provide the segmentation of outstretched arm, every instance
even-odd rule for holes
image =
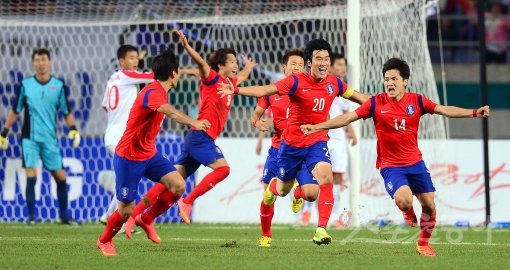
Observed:
[[[168,117],[181,124],[191,126],[197,129],[201,130],[205,130],[211,127],[210,123],[206,120],[197,120],[190,117],[186,114],[178,110],[173,106],[169,104],[164,104],[157,109],[157,111],[163,113]]]
[[[371,96],[357,91],[355,90],[351,90],[353,91],[352,94],[348,99],[359,104],[362,104],[370,99]]]
[[[274,84],[267,85],[261,86],[239,87],[239,88],[233,86],[231,83],[227,84],[220,83],[217,94],[221,95],[222,98],[227,95],[236,94],[247,96],[259,97],[266,96],[278,93],[278,90]]]
[[[321,123],[313,125],[301,125],[301,129],[304,134],[307,135],[323,130],[332,129],[343,127],[349,124],[354,121],[358,120],[359,118],[356,112],[349,112],[349,113],[341,115]]]
[[[447,117],[454,118],[461,118],[476,117],[485,118],[489,117],[490,114],[490,110],[489,106],[484,106],[477,109],[467,109],[454,106],[447,106],[439,105],[438,103],[434,109],[434,113],[442,115]]]
[[[177,34],[179,35],[181,43],[182,44],[184,48],[193,60],[197,63],[200,75],[203,78],[207,78],[209,75],[210,70],[210,66],[207,63],[189,44],[186,36],[182,31],[178,31]]]
[[[237,74],[237,85],[238,85],[247,80],[253,69],[257,64],[251,57],[248,57],[244,55],[242,55],[241,58],[243,61],[245,65],[243,69]]]

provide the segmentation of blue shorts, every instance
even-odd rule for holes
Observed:
[[[278,153],[279,150],[273,147],[271,147],[268,152],[268,156],[265,163],[264,168],[262,180],[265,184],[269,184],[269,183],[273,177],[278,177],[278,169],[277,165]],[[318,184],[306,167],[303,162],[302,168],[298,171],[297,176],[298,183],[301,185],[312,184]]]
[[[134,201],[136,199],[138,191],[138,185],[143,175],[144,176],[153,182],[159,182],[163,176],[176,170],[172,163],[161,154],[158,152],[151,158],[144,161],[132,161],[119,156],[115,153],[114,158],[114,167],[116,178],[116,195],[118,200],[122,202],[127,203]]]
[[[36,168],[40,159],[42,160],[44,168],[51,171],[59,170],[63,168],[62,158],[57,140],[51,140],[44,142],[37,142],[23,137],[22,142],[23,166],[25,168]]]
[[[434,186],[429,172],[423,160],[415,164],[409,166],[397,167],[389,167],[383,168],[380,172],[384,180],[386,190],[393,200],[396,191],[402,186],[409,186],[413,194],[413,195],[423,193],[434,192],[436,191]]]
[[[177,165],[183,165],[185,169],[187,177],[195,172],[199,167],[201,165],[207,166],[219,159],[224,158],[223,154],[219,147],[216,146],[214,140],[210,137],[205,132],[196,130],[189,130],[185,137],[184,142],[184,148],[181,154],[177,159],[175,163]]]
[[[320,162],[326,162],[331,164],[327,145],[327,141],[320,141],[308,147],[300,148],[288,145],[282,141],[281,144],[277,162],[278,170],[278,178],[285,182],[296,178],[299,170],[304,166],[310,172],[314,169],[315,165]]]

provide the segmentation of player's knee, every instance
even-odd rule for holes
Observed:
[[[422,205],[422,212],[429,214],[431,214],[436,211],[436,208],[434,203],[429,203],[431,204]]]
[[[304,199],[307,201],[312,202],[316,201],[318,197],[318,194],[307,194],[305,193]]]
[[[399,206],[402,211],[406,211],[412,208],[413,207],[413,203],[412,196],[409,200],[409,198],[406,198],[396,199]]]
[[[133,209],[130,207],[126,207],[122,208],[119,208],[118,210],[120,215],[126,220],[132,215]]]

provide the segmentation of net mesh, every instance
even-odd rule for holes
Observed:
[[[106,209],[110,196],[112,162],[105,150],[102,139],[106,127],[105,114],[101,107],[101,102],[108,78],[117,66],[116,51],[121,44],[132,44],[138,47],[143,58],[140,65],[145,69],[149,69],[153,56],[166,49],[172,49],[180,58],[181,66],[192,68],[193,64],[179,43],[175,30],[184,30],[192,45],[204,58],[215,49],[229,47],[254,58],[258,65],[244,86],[268,84],[282,77],[279,61],[287,49],[303,48],[306,42],[314,38],[324,38],[332,44],[334,51],[345,53],[347,49],[346,26],[348,18],[345,1],[326,0],[322,1],[292,1],[285,5],[277,1],[252,1],[225,3],[218,1],[152,1],[141,4],[137,1],[96,1],[81,3],[73,1],[32,2],[1,5],[0,10],[0,51],[2,58],[0,69],[0,122],[4,122],[15,101],[15,92],[22,79],[33,74],[31,55],[34,48],[47,47],[52,55],[52,74],[63,80],[69,89],[69,101],[84,141],[78,149],[73,149],[65,139],[61,140],[70,189],[70,208],[77,219],[84,221],[95,221]],[[422,93],[436,102],[438,98],[426,45],[423,2],[398,0],[390,1],[363,1],[362,5],[361,46],[362,92],[377,93],[382,90],[381,64],[390,57],[397,56],[407,60],[412,70],[411,90]],[[2,202],[0,209],[0,221],[21,221],[25,218],[24,199],[25,178],[21,165],[20,131],[22,121],[18,121],[11,129],[9,150],[0,152],[2,171],[0,171]],[[256,133],[250,125],[249,118],[256,99],[236,96],[228,122],[221,136],[238,138],[255,137]],[[179,86],[169,95],[170,101],[179,109],[192,115],[196,112],[198,80],[193,77],[182,76]],[[182,137],[187,128],[165,120],[157,146],[168,154],[170,159],[175,159],[182,147]],[[39,177],[42,184],[37,203],[40,219],[53,220],[57,212],[54,187],[49,174],[45,171]],[[374,168],[375,161],[374,133],[370,122],[363,125],[361,138],[367,141],[362,150],[363,162],[363,187],[378,175]],[[439,117],[427,118],[422,122],[421,137],[430,139],[444,138],[443,123]],[[178,221],[176,209],[172,208],[161,221]],[[59,116],[58,135],[62,139],[67,132],[62,116]],[[140,186],[140,192],[144,192],[151,184],[145,179]],[[370,210],[361,215],[373,216]],[[194,182],[188,181],[188,192]],[[381,206],[365,205],[364,209]]]

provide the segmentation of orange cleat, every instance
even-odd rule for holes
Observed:
[[[407,213],[403,211],[402,211],[404,219],[404,220],[408,226],[412,227],[416,227],[418,223],[416,215],[413,209],[412,213]]]
[[[113,243],[113,241],[110,241],[106,243],[102,243],[98,238],[97,242],[97,246],[100,251],[101,249],[102,254],[105,256],[118,256],[118,254]]]
[[[132,239],[132,234],[133,230],[136,226],[135,221],[133,217],[129,217],[125,224],[125,232],[126,236],[128,239]]]
[[[193,205],[184,203],[182,199],[180,199],[177,204],[179,209],[179,214],[182,219],[184,223],[189,225],[191,223],[190,218],[191,213],[192,209],[192,206]]]
[[[151,240],[152,242],[156,244],[160,244],[161,242],[161,240],[154,226],[154,222],[153,222],[150,224],[145,223],[142,219],[141,216],[141,214],[140,214],[135,217],[135,224],[139,226],[146,232],[147,236],[147,238]]]
[[[422,246],[421,246],[417,244],[416,247],[416,252],[422,256],[436,256],[436,254],[434,248],[429,244]]]

